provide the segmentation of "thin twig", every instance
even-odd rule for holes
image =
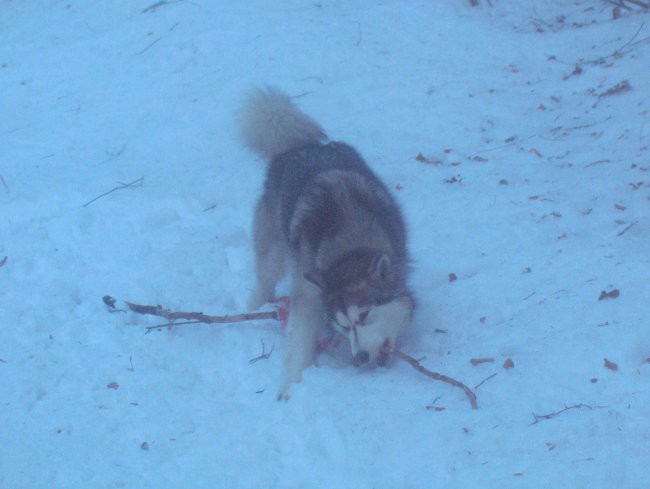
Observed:
[[[491,379],[497,375],[497,373],[494,373],[483,380],[478,384],[475,386],[474,387],[475,391],[477,389],[486,382]]]
[[[161,0],[157,2],[142,10],[142,14],[149,12],[155,12],[159,7],[176,3],[179,3],[183,0]]]
[[[618,7],[620,7],[628,10],[632,10],[632,8],[628,6],[623,3],[623,0],[610,0],[607,2]]]
[[[97,200],[118,190],[129,188],[137,187],[141,187],[143,184],[144,177],[141,177],[131,182],[126,184],[121,182],[120,185],[98,196],[84,204],[83,207],[86,207]]]
[[[0,267],[3,267],[6,263],[8,259],[8,256],[6,256],[0,260]]]
[[[618,237],[622,236],[622,235],[639,222],[635,220],[626,227],[621,231],[618,233],[617,234]]]
[[[162,39],[163,38],[157,38],[139,52],[138,51],[137,55],[141,55],[145,52],[152,47]]]
[[[414,358],[398,350],[390,352],[395,356],[407,362],[416,370],[430,378],[444,382],[460,388],[464,390],[470,401],[472,409],[478,409],[478,406],[476,396],[466,385],[450,377],[429,370],[424,367]]]
[[[543,415],[538,415],[533,412],[534,421],[530,425],[536,424],[542,420],[550,419],[562,413],[572,409],[587,408],[591,410],[594,409],[592,406],[585,404],[581,403],[570,406],[566,406],[562,409],[558,411]],[[600,405],[596,407],[601,407]]]
[[[639,6],[643,8],[650,8],[650,3],[644,3],[638,0],[622,0],[625,2],[631,3],[631,4]]]
[[[265,345],[263,341],[264,340],[260,340],[262,345],[262,353],[258,356],[249,360],[249,363],[252,364],[264,359],[268,359],[274,350],[274,343],[271,348],[272,349],[268,352],[269,353],[265,352]]]
[[[159,330],[166,327],[169,328],[175,326],[193,324],[199,324],[203,322],[199,321],[188,321],[178,322],[172,321],[170,322],[161,324],[147,327],[146,328],[145,334],[149,334],[150,332],[155,330]]]
[[[4,179],[0,174],[0,181],[5,189],[7,193],[11,193],[10,192],[9,188]]]
[[[641,31],[645,25],[645,23],[641,23],[641,24],[638,29],[634,35],[627,43],[620,47],[617,51],[619,52],[621,51],[632,44],[636,39]]]

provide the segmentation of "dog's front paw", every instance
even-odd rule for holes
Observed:
[[[285,381],[278,391],[277,397],[276,400],[279,401],[288,401],[290,396],[289,395],[289,391],[291,386],[291,382],[289,381]]]

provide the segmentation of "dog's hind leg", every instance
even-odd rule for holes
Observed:
[[[247,304],[250,309],[256,309],[268,301],[274,298],[275,286],[285,273],[288,255],[288,247],[284,240],[278,219],[274,219],[270,208],[263,196],[258,202],[254,217],[253,232],[255,259],[255,267],[256,283]]]

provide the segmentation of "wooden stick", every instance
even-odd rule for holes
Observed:
[[[542,415],[538,415],[533,412],[534,421],[530,425],[536,424],[542,420],[550,419],[562,413],[572,409],[587,408],[591,410],[594,408],[592,406],[585,404],[581,403],[570,406],[565,405],[563,409],[548,414]]]
[[[147,327],[147,334],[152,330],[184,324],[207,323],[230,323],[254,320],[271,319],[280,320],[278,312],[272,311],[236,314],[231,316],[215,316],[207,315],[201,312],[192,312],[172,311],[165,309],[160,305],[155,306],[138,304],[124,301],[131,311],[139,314],[159,316],[168,319],[168,323],[155,326]],[[408,363],[415,369],[429,378],[447,383],[460,388],[464,390],[470,401],[472,409],[478,409],[476,395],[463,383],[445,375],[431,371],[422,366],[418,360],[398,350],[389,352]],[[115,306],[116,300],[112,297],[107,295],[103,297],[103,301],[111,311],[120,311]],[[186,321],[181,323],[175,323],[179,318]]]
[[[130,310],[137,313],[147,315],[155,315],[173,321],[180,319],[203,323],[230,323],[266,319],[278,319],[276,311],[244,313],[234,315],[214,316],[205,314],[201,312],[192,312],[172,311],[165,309],[160,305],[154,306],[136,304],[125,301]]]
[[[132,312],[145,315],[152,315],[165,318],[170,322],[160,325],[148,327],[147,332],[165,327],[183,324],[208,323],[231,323],[267,319],[279,319],[277,311],[256,312],[231,315],[217,316],[207,315],[201,312],[194,312],[172,311],[164,308],[160,305],[153,306],[149,305],[143,305],[125,301],[124,302]],[[107,295],[103,297],[103,301],[112,311],[118,311],[115,306],[116,300],[112,297]],[[178,320],[185,320],[186,322],[180,323],[174,322]]]
[[[115,191],[128,188],[139,187],[143,186],[144,177],[141,177],[129,183],[122,183],[118,181],[119,185],[108,191],[100,195],[85,203],[82,207],[86,207],[103,197],[108,195]]]
[[[464,390],[470,401],[472,409],[478,409],[477,399],[475,394],[465,384],[447,376],[429,370],[424,367],[414,358],[398,350],[390,352],[395,356],[409,363],[412,367],[421,373],[435,380],[439,380],[460,388]]]

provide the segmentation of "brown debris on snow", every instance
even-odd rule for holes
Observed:
[[[474,366],[476,366],[483,363],[489,363],[494,362],[494,358],[491,358],[487,357],[485,358],[472,358],[470,361],[470,363]]]
[[[614,289],[608,292],[602,290],[598,298],[599,301],[604,300],[610,298],[617,298],[620,296],[620,292],[618,289]]]
[[[438,159],[434,159],[429,157],[425,157],[420,151],[416,156],[415,159],[417,161],[428,164],[438,165],[442,164],[442,160]]]
[[[630,91],[633,90],[628,80],[623,80],[612,87],[606,90],[598,95],[598,99]]]
[[[608,369],[613,371],[617,371],[618,369],[618,365],[615,363],[610,361],[606,358],[604,358],[604,366]]]

